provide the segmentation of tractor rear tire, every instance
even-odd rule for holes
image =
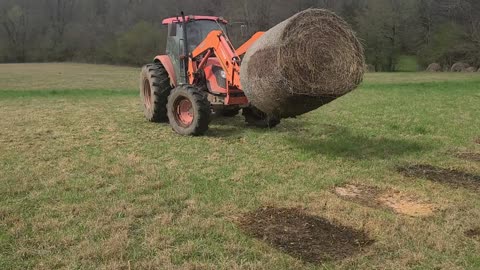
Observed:
[[[168,99],[167,109],[169,121],[174,131],[182,135],[189,136],[200,136],[205,134],[209,127],[211,115],[211,106],[206,93],[191,85],[181,85],[172,90],[172,92]]]
[[[245,118],[246,123],[250,126],[254,126],[260,128],[273,128],[280,124],[280,119],[273,117],[271,117],[266,114],[255,107],[251,106],[243,109],[243,113],[242,113]]]
[[[168,98],[172,90],[169,75],[164,66],[160,63],[156,63],[154,64],[148,64],[143,67],[141,73],[140,94],[143,105],[145,118],[149,121],[159,123],[164,122],[168,122],[167,110],[166,105],[167,107]]]

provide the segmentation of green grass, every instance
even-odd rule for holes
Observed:
[[[464,236],[464,231],[480,225],[480,197],[473,190],[459,189],[419,179],[406,178],[394,171],[396,166],[407,164],[426,164],[480,174],[480,163],[454,158],[452,151],[480,152],[480,145],[473,143],[480,135],[480,74],[430,74],[424,73],[368,74],[362,88],[318,110],[295,119],[285,119],[277,129],[263,130],[245,127],[242,117],[214,120],[206,136],[195,138],[178,136],[166,125],[148,123],[143,118],[137,91],[138,69],[131,68],[70,64],[0,65],[0,269],[177,269],[429,269],[478,269],[480,265],[480,241]],[[235,224],[241,214],[266,205],[304,208],[307,212],[366,232],[376,243],[357,256],[320,265],[307,264],[246,235]],[[334,187],[348,183],[359,183],[397,190],[423,198],[440,207],[433,217],[412,218],[342,200],[331,192]],[[63,76],[52,75],[64,70],[76,70]]]

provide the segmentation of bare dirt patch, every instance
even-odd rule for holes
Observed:
[[[465,236],[467,236],[467,237],[476,239],[480,240],[480,227],[478,227],[465,231]]]
[[[426,202],[424,202],[419,199],[412,196],[407,195],[399,193],[387,193],[378,198],[378,199],[382,204],[390,208],[397,213],[414,217],[425,217],[433,215],[436,209],[436,205]]]
[[[453,187],[458,188],[462,187],[473,190],[478,191],[480,190],[480,175],[471,174],[457,170],[449,169],[445,169],[437,167],[430,165],[409,165],[411,166],[399,167],[398,166],[397,171],[405,176],[410,177],[423,178],[434,182],[438,182],[443,184],[447,184]]]
[[[466,160],[480,162],[480,153],[468,152],[459,152],[454,154],[455,156],[455,157]]]
[[[435,205],[424,201],[412,195],[402,193],[397,191],[387,190],[382,190],[376,187],[364,186],[347,185],[344,187],[338,187],[335,189],[335,193],[342,198],[366,206],[376,208],[388,209],[396,213],[416,217],[424,217],[433,215],[436,209]]]
[[[359,185],[347,185],[343,187],[335,187],[335,193],[342,198],[348,200],[370,207],[376,208],[381,207],[381,203],[377,199],[382,193],[381,189],[375,187]]]
[[[480,137],[479,137],[474,140],[474,141],[476,144],[480,144]]]
[[[370,245],[374,242],[364,232],[340,225],[335,224],[321,217],[309,215],[298,209],[293,209],[266,207],[247,214],[242,217],[239,222],[240,227],[249,234],[268,243],[270,245],[283,251],[294,257],[310,263],[320,263],[333,260],[341,260],[352,256],[358,253],[364,248]]]

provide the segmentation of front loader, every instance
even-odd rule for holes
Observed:
[[[153,63],[142,67],[140,93],[144,107],[144,113],[147,120],[154,122],[169,122],[174,131],[182,135],[203,135],[208,129],[212,113],[227,117],[235,117],[241,109],[247,123],[258,127],[271,128],[279,124],[281,120],[269,116],[252,106],[243,92],[240,80],[240,73],[241,57],[256,40],[262,36],[264,32],[259,32],[239,48],[235,50],[227,35],[227,21],[222,18],[209,16],[183,16],[164,19],[162,23],[168,27],[166,54],[156,56]]]

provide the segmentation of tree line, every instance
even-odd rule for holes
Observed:
[[[399,59],[404,55],[415,56],[421,69],[434,61],[448,67],[459,60],[478,67],[480,63],[480,1],[476,0],[0,0],[0,62],[34,62],[67,61],[137,65],[141,65],[150,61],[154,55],[164,51],[166,40],[166,29],[160,24],[163,18],[178,15],[182,10],[187,14],[212,15],[222,16],[230,21],[229,31],[234,43],[238,45],[256,31],[266,30],[297,12],[311,7],[331,9],[351,24],[364,45],[368,64],[377,71],[397,71]]]

